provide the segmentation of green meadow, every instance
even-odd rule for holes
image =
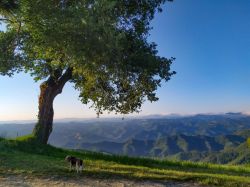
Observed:
[[[48,145],[42,145],[32,141],[32,137],[22,137],[17,139],[0,139],[0,175],[26,175],[32,177],[50,176],[75,178],[74,177],[86,176],[98,178],[113,178],[117,179],[121,178],[125,179],[163,181],[185,181],[214,186],[230,186],[234,187],[239,186],[250,186],[250,166],[246,165],[240,165],[236,166],[232,165],[219,165],[204,163],[185,162],[154,159],[129,157],[125,156],[109,155],[99,153],[91,152],[67,150],[58,148]],[[77,174],[74,172],[69,172],[68,164],[64,161],[65,155],[73,155],[82,158],[84,161],[85,165],[83,173]]]

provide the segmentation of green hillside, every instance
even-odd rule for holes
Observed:
[[[213,153],[213,154],[217,152],[225,150],[231,148],[235,148],[241,144],[246,142],[246,139],[240,136],[232,135],[227,135],[212,137],[198,135],[194,136],[189,136],[181,134],[177,135],[165,137],[160,137],[155,140],[143,140],[131,139],[125,142],[121,143],[105,141],[101,142],[93,143],[83,143],[79,145],[80,150],[81,149],[118,154],[134,156],[157,157],[163,157],[172,156],[179,153],[188,154],[195,151],[201,153],[206,153],[206,155]],[[192,159],[189,156],[188,159]],[[202,158],[200,156],[200,161]]]
[[[188,117],[149,119],[130,119],[124,120],[118,119],[92,120],[55,123],[54,130],[48,142],[52,145],[66,149],[83,150],[138,157],[164,158],[178,160],[205,162],[217,164],[249,164],[250,150],[246,145],[246,141],[250,135],[250,117],[242,114],[225,114],[223,115],[197,115]],[[13,138],[31,133],[35,124],[2,124],[0,127],[0,137]]]
[[[62,177],[68,177],[74,179],[77,175],[88,176],[98,178],[122,178],[138,180],[146,179],[151,180],[157,180],[164,181],[168,180],[177,181],[187,181],[219,186],[250,186],[250,167],[246,165],[242,166],[219,165],[200,163],[182,162],[154,159],[107,155],[99,153],[89,152],[78,152],[56,148],[49,145],[40,145],[32,141],[32,137],[23,137],[16,140],[12,140],[0,139],[0,175],[25,175],[33,177],[49,176]],[[84,173],[78,175],[74,172],[69,172],[67,165],[64,160],[65,155],[73,155],[84,159],[85,165]]]

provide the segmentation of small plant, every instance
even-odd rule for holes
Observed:
[[[250,138],[247,138],[247,145],[249,149],[250,147]]]

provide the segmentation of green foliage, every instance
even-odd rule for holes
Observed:
[[[16,10],[18,7],[18,0],[1,0],[0,3],[0,12],[3,13],[7,14],[11,14],[11,12]]]
[[[152,102],[158,99],[155,94],[155,90],[160,86],[162,80],[168,81],[175,72],[170,71],[170,66],[173,60],[158,56],[155,43],[150,43],[146,40],[150,29],[149,23],[153,18],[156,11],[161,11],[161,6],[167,0],[154,0],[144,1],[124,0],[120,1],[110,0],[53,1],[23,0],[25,1],[3,1],[0,5],[0,11],[1,21],[7,24],[7,31],[0,36],[1,43],[0,48],[1,53],[0,60],[0,71],[3,75],[7,73],[11,74],[19,65],[32,74],[36,80],[51,78],[56,82],[65,72],[68,68],[72,70],[72,78],[69,80],[75,84],[75,88],[79,90],[81,101],[85,104],[92,101],[94,107],[99,115],[103,110],[119,112],[124,114],[136,111],[138,112],[145,98]],[[6,44],[10,37],[14,43],[9,51],[6,52]]]
[[[250,182],[249,178],[250,174],[250,170],[249,166],[214,165],[214,164],[171,161],[165,160],[119,156],[103,155],[105,154],[84,151],[80,152],[56,148],[48,145],[42,145],[29,140],[30,136],[16,140],[9,140],[1,139],[0,142],[0,174],[5,175],[18,175],[20,174],[34,177],[41,177],[54,176],[58,178],[68,177],[71,178],[76,178],[75,173],[70,173],[64,159],[65,155],[74,155],[84,159],[85,165],[84,173],[76,177],[89,176],[97,178],[122,178],[152,180],[158,180],[162,181],[166,180],[185,181],[189,181],[218,186],[231,186],[235,187],[240,186],[249,186]]]
[[[0,31],[0,75],[11,75],[16,71],[21,70],[22,58],[19,53],[15,52],[17,44],[16,37],[16,33],[13,31],[6,32]]]

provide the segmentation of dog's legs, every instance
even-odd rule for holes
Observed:
[[[83,167],[83,166],[82,164],[79,168],[80,172],[81,173],[82,173]]]
[[[70,167],[69,171],[71,172],[72,168],[72,164],[70,162]]]
[[[77,161],[76,166],[77,174],[79,171],[79,163]]]

